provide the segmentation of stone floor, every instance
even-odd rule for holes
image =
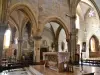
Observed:
[[[83,66],[83,68],[80,66],[74,66],[74,73],[65,72],[61,73],[58,72],[47,68],[44,68],[44,67],[40,65],[41,66],[38,65],[36,66],[31,66],[30,68],[32,72],[33,70],[33,72],[38,74],[35,75],[81,75],[89,73],[94,73],[94,75],[100,75],[100,67],[87,66]],[[37,72],[38,70],[38,73]]]
[[[20,68],[18,69],[6,70],[0,73],[0,75],[28,75],[26,71],[22,68]]]
[[[75,65],[74,70],[74,74],[81,75],[79,74],[86,73],[84,74],[89,73],[94,73],[94,75],[100,75],[100,67],[88,66],[83,66],[83,69],[81,66],[77,67]]]
[[[40,65],[35,65],[37,66],[30,66],[30,69],[28,66],[27,68],[34,72],[34,71],[39,73],[35,74],[31,73],[28,73],[28,71],[22,68],[9,70],[10,71],[7,70],[0,73],[0,75],[82,75],[82,73],[91,73],[91,72],[95,74],[93,75],[100,75],[100,67],[87,66],[83,66],[83,70],[81,67],[82,66],[74,66],[74,73],[67,73],[69,72],[60,73],[56,71],[52,70],[48,68],[43,69],[45,68],[44,67]]]

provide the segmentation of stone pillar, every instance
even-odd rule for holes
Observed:
[[[3,48],[4,36],[6,30],[8,26],[3,24],[0,24],[0,66],[1,64],[2,55],[3,51]]]
[[[71,54],[73,62],[75,61],[76,48],[76,34],[73,32],[71,35]]]
[[[6,10],[7,6],[7,1],[9,0],[0,0],[0,67],[1,65],[1,61],[3,48],[4,35],[6,28],[7,30],[8,25],[6,24],[5,26],[5,23],[6,19],[5,21],[7,12]],[[1,70],[1,69],[0,68],[0,70]]]
[[[22,43],[23,41],[21,37],[18,39],[18,45],[17,56],[17,60],[21,61],[22,57]]]
[[[70,39],[66,38],[67,45],[68,49],[68,52],[70,52]]]
[[[41,39],[39,38],[38,40],[38,36],[37,38],[34,38],[34,62],[40,62],[40,47]]]
[[[6,20],[7,22],[6,18],[7,14],[6,16],[7,12],[8,2],[8,0],[0,0],[0,22],[5,23]]]
[[[57,52],[58,52],[58,39],[56,37],[54,40],[54,51]]]
[[[70,19],[71,31],[69,35],[70,35],[70,46],[71,44],[70,48],[71,52],[72,62],[76,61],[75,60],[76,48],[76,32],[75,21],[76,17],[74,16],[72,17],[70,17]]]

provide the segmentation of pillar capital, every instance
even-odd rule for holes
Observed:
[[[41,40],[43,38],[40,36],[33,36],[33,39],[36,40]]]
[[[68,43],[70,39],[68,38],[66,38],[66,40]]]
[[[23,42],[23,39],[18,39],[18,42],[21,43]]]
[[[71,19],[76,19],[76,15],[69,15],[67,14],[65,15]]]

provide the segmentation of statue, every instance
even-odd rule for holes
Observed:
[[[61,47],[62,51],[63,51],[65,47],[65,44],[62,40],[61,45]]]

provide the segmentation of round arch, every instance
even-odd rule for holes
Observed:
[[[64,30],[66,34],[66,38],[69,39],[70,38],[68,28],[62,20],[58,17],[48,17],[43,23],[43,27],[46,23],[51,22],[55,22],[59,24]]]

